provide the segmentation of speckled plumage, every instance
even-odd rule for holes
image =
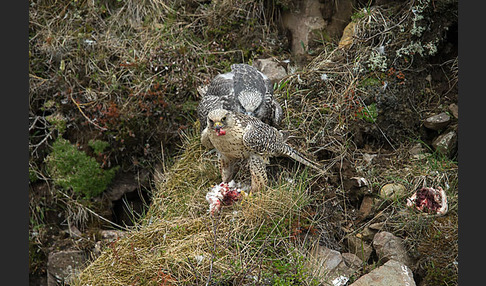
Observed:
[[[233,64],[231,67],[232,71],[224,74],[220,74],[215,77],[207,87],[201,88],[202,98],[198,106],[197,111],[198,116],[201,126],[201,132],[206,126],[206,118],[209,112],[214,109],[221,108],[246,114],[257,117],[266,123],[275,127],[279,127],[283,117],[283,112],[281,106],[273,97],[273,86],[271,80],[266,76],[255,68],[246,64]]]
[[[239,159],[247,159],[249,163],[251,178],[251,191],[257,191],[267,184],[266,164],[268,163],[270,157],[287,156],[301,163],[318,170],[322,171],[320,166],[306,158],[287,144],[282,133],[278,130],[255,117],[240,113],[223,109],[216,109],[209,112],[207,119],[207,125],[201,135],[201,140],[203,145],[209,148],[214,148],[218,151],[220,158],[220,169],[223,182],[230,182],[234,174],[234,164]]]

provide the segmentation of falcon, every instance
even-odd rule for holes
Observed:
[[[287,156],[305,165],[313,168],[323,173],[322,167],[313,162],[287,144],[283,133],[275,128],[250,115],[219,108],[209,112],[207,116],[206,126],[201,135],[201,141],[204,146],[211,149],[215,148],[219,155],[220,170],[223,182],[228,182],[233,179],[235,163],[240,159],[248,160],[251,177],[251,192],[261,190],[268,182],[266,170],[266,165],[271,157]]]

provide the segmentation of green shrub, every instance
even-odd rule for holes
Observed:
[[[119,167],[118,166],[107,170],[102,169],[96,159],[87,155],[85,152],[79,150],[67,140],[59,137],[53,144],[52,152],[48,156],[46,160],[48,170],[55,184],[66,189],[71,188],[77,194],[83,197],[90,198],[100,195],[111,181]]]
[[[94,153],[98,155],[99,154],[103,152],[109,145],[109,143],[105,141],[99,140],[90,140],[88,143],[89,146],[93,149]]]

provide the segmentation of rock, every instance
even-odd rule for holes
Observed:
[[[326,23],[323,18],[321,11],[321,3],[317,0],[306,0],[302,1],[299,1],[298,7],[283,12],[282,19],[283,24],[291,33],[291,50],[293,55],[301,55],[306,53],[312,40],[313,34],[321,34],[326,26]]]
[[[438,152],[450,158],[456,153],[457,145],[457,134],[454,130],[450,130],[450,131],[440,135],[432,142],[432,147]]]
[[[312,257],[316,258],[319,262],[319,267],[322,271],[327,272],[329,272],[336,268],[343,260],[341,255],[339,252],[317,244],[312,250],[311,253]]]
[[[54,252],[49,253],[47,265],[47,286],[53,286],[70,284],[73,278],[77,276],[85,267],[85,263],[87,262],[87,258],[84,252],[79,250],[68,250],[64,251]]]
[[[415,286],[416,284],[413,278],[413,274],[411,270],[405,265],[399,262],[394,260],[390,260],[383,265],[373,270],[369,273],[361,277],[349,286],[367,286],[371,285],[376,286]]]
[[[404,242],[401,238],[395,236],[389,232],[383,231],[378,233],[374,237],[373,242],[373,246],[377,254],[379,259],[384,262],[391,260],[395,260],[412,268],[413,263],[412,259],[408,254]]]
[[[337,251],[325,247],[318,244],[311,250],[308,262],[308,268],[313,270],[312,276],[320,278],[320,282],[324,285],[329,285],[341,286],[346,284],[349,279],[357,270],[361,268],[362,262],[358,257],[350,253],[347,253],[345,258]]]
[[[362,196],[368,194],[372,193],[371,192],[368,181],[365,178],[361,177],[350,177],[352,178],[347,178],[343,179],[342,184],[343,182],[343,187],[351,200],[356,200]]]
[[[374,223],[369,225],[369,227],[370,229],[379,231],[385,226],[385,222],[377,222],[379,223]]]
[[[354,235],[348,235],[345,240],[346,242],[347,247],[350,253],[354,254],[363,261],[367,262],[372,252],[372,247],[367,243],[360,238]]]
[[[271,80],[273,84],[280,82],[287,74],[285,68],[271,58],[266,58],[268,59],[257,59],[253,62],[253,66],[255,66],[258,70],[264,74]]]
[[[73,238],[78,238],[82,237],[82,233],[81,232],[77,227],[73,225],[69,225],[68,227],[69,228],[61,232]]]
[[[457,119],[458,119],[458,105],[453,103],[451,104],[450,104],[448,108],[449,108],[449,110],[453,116]]]
[[[105,193],[106,197],[111,201],[116,201],[122,198],[124,194],[134,191],[141,187],[149,186],[149,171],[144,171],[139,174],[136,174],[132,172],[121,172],[117,174],[113,182],[104,193]]]
[[[368,226],[366,226],[362,231],[358,233],[360,238],[368,242],[370,242],[373,240],[374,236],[377,232],[377,230],[372,229]]]
[[[427,154],[427,150],[419,143],[418,143],[415,145],[408,151],[411,157],[415,159],[422,159],[426,158]]]
[[[450,116],[446,113],[440,113],[440,114],[432,116],[424,120],[424,126],[430,129],[435,130],[441,130],[445,128],[451,121],[451,120]]]
[[[103,247],[104,247],[110,243],[122,238],[126,236],[128,234],[124,231],[118,230],[101,230],[100,229],[99,234],[101,236],[101,240],[96,241],[91,253],[92,257],[96,258],[100,255],[101,255]]]
[[[361,203],[358,213],[358,221],[361,221],[367,218],[372,212],[374,204],[374,200],[372,196],[368,195],[365,195]]]
[[[396,183],[391,183],[383,186],[380,190],[380,196],[385,199],[394,199],[399,198],[406,195],[407,192],[406,187],[400,184]]]
[[[346,265],[352,269],[356,270],[356,271],[360,269],[363,265],[363,262],[359,257],[352,253],[342,253],[341,255]]]
[[[341,48],[347,49],[352,45],[353,41],[353,38],[355,34],[355,24],[354,22],[350,22],[345,28],[343,32],[343,34],[340,40],[338,45],[340,49]]]

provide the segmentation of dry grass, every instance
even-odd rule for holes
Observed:
[[[183,152],[175,163],[159,180],[156,193],[150,209],[144,219],[131,231],[127,237],[110,245],[81,275],[76,285],[159,285],[163,283],[170,285],[196,285],[209,283],[234,283],[238,285],[245,282],[260,281],[272,278],[274,262],[291,260],[296,239],[295,230],[298,221],[307,221],[307,207],[310,203],[308,180],[297,176],[290,182],[284,176],[293,177],[288,171],[284,173],[281,180],[264,192],[252,195],[234,206],[224,207],[221,213],[213,218],[208,212],[208,204],[204,198],[211,185],[220,181],[214,160],[214,154],[205,154],[201,148],[198,135],[193,134],[186,137]]]

